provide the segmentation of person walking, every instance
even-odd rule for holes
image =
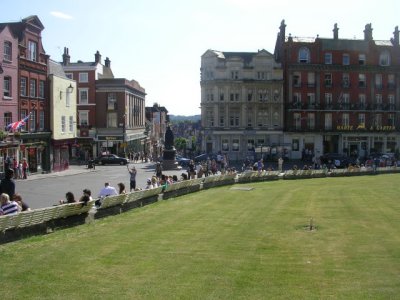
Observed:
[[[22,169],[23,167],[23,179],[27,179],[27,174],[29,165],[28,164],[26,158],[23,158]]]
[[[130,192],[135,191],[136,187],[136,179],[137,171],[134,165],[130,170],[128,165],[127,164],[127,168],[130,175]]]

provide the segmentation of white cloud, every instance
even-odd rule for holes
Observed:
[[[62,12],[57,11],[53,11],[49,13],[55,17],[63,19],[73,19],[73,17],[69,15]]]

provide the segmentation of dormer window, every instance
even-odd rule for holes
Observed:
[[[382,66],[389,66],[390,64],[390,55],[388,51],[385,51],[381,53],[379,57],[379,65]]]
[[[8,41],[5,41],[4,44],[4,60],[11,61],[12,61],[12,43]]]
[[[301,63],[309,63],[310,61],[310,52],[308,48],[303,47],[301,48],[300,49],[298,55],[298,61]]]

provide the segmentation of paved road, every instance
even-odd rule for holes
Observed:
[[[65,193],[71,191],[78,200],[84,188],[89,188],[92,192],[92,196],[96,198],[100,190],[107,181],[113,186],[117,188],[117,183],[123,182],[129,192],[129,175],[126,166],[115,165],[111,166],[97,166],[95,171],[86,169],[86,166],[76,166],[72,165],[69,170],[61,172],[46,174],[40,174],[32,175],[26,180],[16,180],[16,192],[20,193],[24,199],[31,208],[39,208],[51,206],[58,203],[60,199],[65,199]],[[154,174],[154,163],[138,163],[134,164],[138,171],[137,178],[137,187],[145,188],[146,180]],[[170,170],[162,172],[167,175],[175,175],[179,176],[184,171],[180,170]]]

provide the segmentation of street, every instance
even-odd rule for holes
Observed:
[[[96,171],[87,170],[85,165],[80,166],[70,166],[81,173],[70,175],[63,176],[63,171],[57,174],[39,175],[37,179],[33,179],[35,175],[32,175],[30,179],[26,180],[15,180],[16,184],[16,192],[21,194],[22,198],[32,209],[46,207],[58,204],[60,199],[65,199],[66,192],[72,192],[77,200],[81,197],[83,189],[87,188],[91,190],[93,199],[97,197],[105,182],[108,182],[118,190],[117,184],[120,182],[124,183],[128,193],[129,191],[129,174],[126,166],[116,165],[96,166]],[[155,163],[137,163],[133,164],[129,164],[129,167],[136,166],[137,172],[136,184],[138,188],[144,188],[146,183],[146,179],[154,175]],[[181,176],[179,175],[186,170],[166,170],[162,174]],[[69,171],[64,171],[66,175]]]

